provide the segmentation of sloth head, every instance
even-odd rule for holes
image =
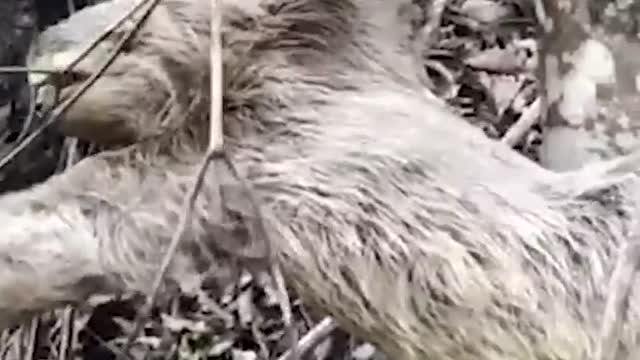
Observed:
[[[223,50],[225,101],[225,131],[228,136],[237,136],[264,126],[256,123],[268,110],[298,106],[303,102],[308,88],[314,87],[313,96],[318,95],[317,86],[335,90],[353,88],[368,83],[375,84],[389,79],[389,74],[410,86],[416,86],[418,68],[408,56],[398,56],[406,47],[410,30],[409,21],[400,18],[400,1],[393,2],[374,0],[363,5],[357,1],[338,2],[326,0],[306,1],[244,0],[240,1],[222,1],[223,21]],[[98,79],[68,110],[58,125],[63,133],[100,144],[131,144],[147,138],[186,129],[194,136],[202,135],[207,120],[209,81],[210,0],[163,0],[157,6]],[[47,30],[40,36],[30,56],[30,65],[63,72],[106,28],[128,13],[135,4],[126,0],[113,0],[76,13],[70,19]],[[39,99],[45,108],[56,100],[63,101],[73,97],[84,81],[97,71],[112,54],[118,42],[136,24],[140,11],[103,41],[71,70],[58,77],[57,89],[52,85],[45,86]],[[32,83],[43,82],[42,77],[32,77]],[[238,117],[251,120],[229,121]]]
[[[117,47],[120,41],[135,25],[142,12],[137,12],[93,48],[89,53],[85,52],[107,29],[131,12],[137,2],[122,0],[112,0],[80,10],[68,19],[45,30],[34,43],[28,58],[28,64],[31,68],[51,70],[55,75],[36,73],[30,75],[30,83],[38,88],[36,103],[46,112],[74,97],[74,101],[56,125],[64,134],[103,145],[124,145],[136,142],[142,137],[158,131],[163,120],[184,112],[183,106],[192,91],[201,88],[194,79],[199,78],[203,85],[206,75],[207,52],[197,47],[205,44],[205,15],[195,16],[198,5],[204,5],[202,1],[163,1],[122,47]],[[98,72],[100,76],[81,96],[76,97],[86,80]],[[100,71],[111,57],[113,61],[104,70]],[[158,36],[158,28],[162,28],[162,37]],[[177,3],[183,3],[182,8],[177,8]]]

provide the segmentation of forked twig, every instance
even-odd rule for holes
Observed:
[[[211,69],[210,126],[210,135],[208,151],[203,161],[194,183],[185,202],[178,226],[173,234],[168,248],[155,279],[144,310],[138,313],[133,330],[129,335],[123,349],[124,354],[128,353],[133,343],[142,330],[143,320],[148,317],[156,303],[158,294],[176,252],[179,246],[188,223],[191,219],[194,206],[201,189],[206,174],[214,158],[222,153],[224,142],[222,120],[222,93],[223,89],[222,78],[221,37],[220,31],[221,19],[219,0],[212,0],[211,5],[211,26],[210,63]]]
[[[541,25],[545,33],[550,33],[553,29],[554,25],[551,18],[547,14],[547,12],[544,5],[543,0],[533,0],[534,10],[537,22]]]
[[[0,74],[14,74],[29,73],[33,73],[51,75],[59,75],[65,71],[60,71],[52,69],[38,68],[32,68],[25,66],[2,66],[0,69]]]
[[[159,291],[168,271],[169,267],[182,239],[192,215],[194,206],[209,168],[213,164],[217,176],[221,175],[226,169],[230,170],[232,176],[237,179],[241,179],[224,148],[223,109],[223,85],[222,40],[221,28],[222,18],[222,11],[219,0],[213,0],[211,4],[210,29],[210,134],[208,150],[184,205],[177,229],[174,233],[155,280],[144,311],[139,312],[133,330],[129,335],[122,353],[126,354],[142,329],[143,320],[148,317],[155,304]],[[291,307],[280,269],[277,265],[273,264],[268,268],[278,290],[283,319],[292,343],[290,360],[297,359],[297,336],[292,325]],[[250,227],[251,237],[264,237],[263,241],[267,242],[268,256],[270,256],[270,247],[256,200],[251,193],[247,192],[252,207],[251,211],[258,217],[258,228]],[[217,188],[218,204],[217,214],[209,214],[221,219],[224,213],[223,197],[221,191],[222,182]],[[248,189],[248,185],[241,180],[243,188]]]
[[[210,140],[207,159],[214,162],[214,166],[225,165],[231,169],[234,176],[239,177],[229,158],[224,152],[223,105],[223,74],[222,51],[222,36],[221,32],[222,14],[219,0],[213,0],[211,11],[211,40],[210,53],[211,73]],[[278,293],[280,307],[288,336],[291,342],[290,360],[298,360],[297,341],[297,334],[292,322],[292,316],[291,305],[282,274],[276,262],[269,264],[269,271]],[[249,194],[256,216],[260,217],[256,200]],[[220,200],[218,214],[221,218],[223,212],[222,193],[217,195]],[[266,231],[259,231],[251,236],[267,236]],[[270,253],[269,238],[261,239],[266,242]],[[216,171],[217,176],[221,175],[221,169]],[[248,184],[243,185],[248,191]],[[260,224],[263,219],[259,219]]]

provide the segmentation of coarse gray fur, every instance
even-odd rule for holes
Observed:
[[[231,159],[259,197],[278,261],[290,283],[307,302],[335,317],[345,329],[374,343],[394,359],[473,360],[638,358],[640,329],[639,284],[633,277],[635,259],[630,256],[638,215],[638,154],[593,165],[579,171],[560,175],[541,168],[500,143],[487,139],[482,133],[425,96],[417,75],[422,69],[409,50],[410,27],[400,15],[410,0],[246,0],[224,3],[225,128]],[[60,128],[75,136],[107,144],[130,144],[92,157],[39,186],[0,198],[0,310],[0,325],[58,303],[82,301],[89,294],[129,288],[147,292],[182,212],[182,203],[200,165],[208,141],[209,0],[163,0],[127,51],[70,111]],[[212,245],[218,180],[213,173],[206,178],[182,248],[170,275],[175,280],[191,265],[196,241]],[[86,60],[78,71],[94,72],[95,61]],[[79,85],[74,84],[63,90],[63,99]],[[604,308],[620,304],[612,313]],[[620,276],[610,281],[616,267]],[[16,310],[15,299],[25,302]]]

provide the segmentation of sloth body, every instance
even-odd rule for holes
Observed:
[[[223,19],[225,98],[224,123],[229,155],[258,197],[273,243],[275,255],[289,282],[307,302],[334,316],[348,330],[375,343],[395,359],[494,359],[591,359],[599,350],[604,308],[610,292],[609,281],[621,250],[628,246],[638,208],[640,181],[632,171],[638,155],[592,166],[589,170],[560,175],[547,171],[484,135],[427,97],[418,79],[421,67],[410,54],[410,28],[399,10],[410,1],[384,0],[301,0],[293,1],[223,1]],[[83,160],[74,167],[40,185],[0,198],[0,218],[7,241],[0,242],[0,254],[11,253],[11,261],[0,258],[0,294],[0,326],[22,317],[10,304],[23,300],[24,312],[47,308],[54,302],[80,301],[90,294],[131,288],[146,291],[182,213],[182,203],[199,168],[208,140],[209,0],[163,0],[121,56],[67,114],[60,127],[69,134],[108,145],[127,144]],[[187,244],[214,242],[217,176],[207,176],[185,235],[185,245],[175,263],[174,272],[196,255]],[[619,350],[609,349],[620,360],[639,355],[640,315],[637,308],[638,284],[633,280],[630,303],[624,317]],[[95,71],[98,59],[86,59],[76,70],[88,74]],[[614,196],[595,202],[601,189],[608,189]],[[64,99],[80,84],[71,83],[61,93]]]

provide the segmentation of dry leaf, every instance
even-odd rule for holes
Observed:
[[[505,7],[494,1],[488,0],[471,0],[465,2],[460,9],[461,13],[477,21],[488,23],[493,23],[509,15],[510,11]]]
[[[481,51],[466,58],[464,62],[473,69],[504,73],[512,73],[519,72],[525,69],[524,62],[518,55],[514,49],[503,49],[499,47],[494,47]]]

